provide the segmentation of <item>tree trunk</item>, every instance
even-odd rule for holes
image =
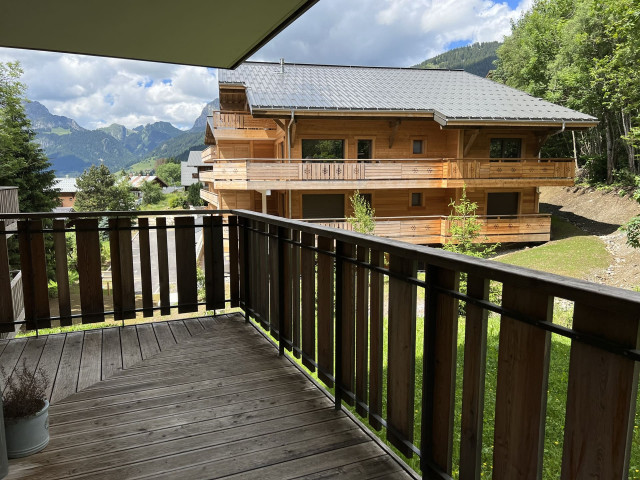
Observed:
[[[614,152],[614,142],[611,121],[609,112],[605,112],[604,117],[605,128],[606,144],[607,172],[607,183],[609,184],[613,183],[613,170],[615,165]]]
[[[624,138],[623,141],[625,148],[627,152],[628,160],[628,166],[631,173],[636,173],[635,158],[635,149],[632,143],[626,138]],[[626,137],[629,135],[631,128],[631,118],[629,114],[622,111],[621,114],[621,122],[622,136]]]

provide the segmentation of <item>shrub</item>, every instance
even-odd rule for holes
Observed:
[[[6,388],[3,394],[3,400],[4,414],[5,418],[18,418],[32,416],[39,412],[44,406],[47,398],[46,393],[50,381],[42,368],[33,371],[27,368],[25,358],[21,368],[16,368],[13,375],[8,378]],[[1,369],[3,376],[8,377],[3,367]]]
[[[48,285],[48,297],[51,298],[57,298],[58,296],[58,283],[52,280],[49,280]]]
[[[353,209],[353,217],[347,217],[347,221],[352,225],[354,231],[365,234],[373,234],[375,227],[375,222],[374,218],[375,214],[375,210],[371,206],[364,196],[359,194],[359,191],[355,191],[353,195],[349,198]]]
[[[189,204],[184,192],[176,192],[171,194],[169,198],[169,207],[173,209],[175,208],[180,209],[185,209],[189,208]]]
[[[627,244],[634,248],[640,248],[640,216],[634,217],[621,228],[626,231],[627,235]]]

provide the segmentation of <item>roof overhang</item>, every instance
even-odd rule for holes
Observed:
[[[27,49],[63,52],[179,64],[233,69],[250,56],[299,16],[315,4],[318,0],[246,0],[242,1],[168,0],[145,1],[115,0],[108,2],[93,2],[85,0],[67,0],[60,2],[45,0],[11,0],[0,3],[0,46]]]

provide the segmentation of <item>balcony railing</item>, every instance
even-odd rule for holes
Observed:
[[[261,118],[254,118],[249,112],[228,112],[222,113],[218,111],[213,113],[213,121],[214,129],[229,129],[252,130],[276,130],[277,126],[273,119]]]
[[[493,479],[540,478],[545,459],[545,424],[548,396],[564,395],[560,464],[551,477],[624,479],[629,473],[629,452],[633,436],[638,373],[640,320],[640,293],[633,292],[391,240],[241,210],[200,213],[203,217],[204,265],[203,300],[198,300],[195,247],[198,226],[190,212],[102,212],[70,215],[47,225],[53,214],[28,214],[18,224],[27,328],[42,327],[55,323],[98,322],[109,316],[119,319],[196,310],[200,304],[209,309],[239,306],[258,331],[277,340],[280,354],[294,355],[329,388],[334,388],[336,409],[349,404],[407,458],[417,455],[426,478],[450,478],[455,456],[460,478],[480,478],[485,421],[492,431]],[[561,393],[548,391],[552,338],[562,338],[570,358]],[[66,235],[76,237],[81,313],[72,314],[68,298]],[[50,316],[44,237],[52,238],[56,251],[60,316]],[[113,287],[113,310],[106,310],[101,282],[100,237],[108,234]],[[487,358],[496,358],[495,410],[487,418],[484,406],[485,372],[493,368]],[[552,308],[556,298],[574,307],[569,323],[559,324]],[[499,322],[499,351],[487,351],[487,322]],[[177,302],[170,302],[168,257],[175,257]],[[13,310],[4,308],[0,291],[0,325],[13,330]],[[222,243],[224,229],[229,237],[229,261],[225,261]],[[460,401],[460,427],[455,427],[456,400]],[[159,282],[159,305],[154,298],[152,284]],[[136,298],[136,276],[141,278],[141,299]],[[455,428],[459,439],[459,455],[453,451]],[[461,381],[461,398],[456,399],[456,375]],[[101,227],[97,217],[108,217],[108,227]],[[0,268],[0,287],[9,284]],[[176,238],[168,248],[167,236]]]
[[[458,159],[437,158],[433,159],[376,159],[370,160],[230,159],[214,161],[212,172],[201,173],[201,180],[214,183],[215,189],[277,189],[316,188],[331,189],[360,188],[438,188],[480,185],[523,186],[556,185],[573,185],[574,164],[572,159],[544,159],[532,158],[510,159]]]
[[[18,187],[7,186],[9,187],[0,186],[0,214],[5,213],[15,213],[19,212]],[[6,220],[5,228],[11,230],[15,230],[15,219]]]
[[[217,193],[209,192],[211,191],[205,189],[201,189],[200,192],[200,197],[207,202],[213,206],[217,209],[221,208],[220,207],[219,202],[219,196]]]
[[[405,217],[376,217],[374,235],[386,238],[417,244],[443,244],[451,241],[450,234],[450,221],[448,216],[409,216]],[[551,217],[547,214],[528,214],[530,215],[477,216],[477,220],[481,225],[480,236],[487,242],[542,242],[550,240]],[[352,224],[345,219],[328,219],[302,219],[310,223],[352,231]]]
[[[217,146],[213,145],[208,147],[204,150],[202,151],[201,156],[202,161],[206,163],[211,163],[217,160]]]

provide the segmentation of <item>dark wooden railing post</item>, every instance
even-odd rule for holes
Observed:
[[[149,233],[149,219],[145,217],[138,219],[138,237],[140,264],[140,271],[142,294],[143,317],[153,317],[153,289],[151,263],[150,234]]]
[[[234,215],[228,217],[228,233],[229,255],[229,262],[230,272],[229,276],[230,286],[231,308],[240,307],[239,282],[239,268],[241,265],[239,257],[238,232],[238,217]]]
[[[203,248],[204,252],[206,308],[209,310],[224,309],[225,305],[224,257],[223,240],[223,230],[222,217],[209,215],[203,218]]]
[[[164,217],[156,217],[156,243],[158,247],[158,282],[160,286],[160,315],[171,315],[171,298],[169,292],[169,253],[167,250],[167,219]]]
[[[461,434],[460,447],[460,466],[459,471],[461,480],[479,480],[481,471],[482,436],[485,376],[488,311],[471,303],[466,303],[466,310],[462,402]],[[472,275],[468,275],[467,282],[467,295],[476,299],[489,300],[489,280]]]
[[[571,347],[561,478],[565,480],[574,479],[629,479],[629,461],[636,405],[638,374],[638,362],[573,340]],[[576,303],[574,310],[573,329],[584,334],[590,334],[632,349],[639,348],[640,321],[638,311],[625,311],[617,307],[614,300],[609,305]]]
[[[370,327],[369,396],[369,422],[372,427],[377,430],[381,429],[382,425],[375,415],[382,417],[383,395],[383,360],[384,354],[383,350],[384,334],[384,276],[380,273],[372,270],[370,278],[370,296],[371,300],[370,309]],[[384,267],[384,252],[373,250],[371,252],[371,263],[377,267]]]
[[[23,285],[25,302],[25,319],[27,323],[27,329],[47,328],[51,326],[48,292],[48,282],[46,272],[46,261],[42,220],[18,221],[20,259],[23,278]]]
[[[421,468],[426,477],[433,467],[450,475],[452,467],[454,406],[458,316],[458,300],[437,291],[436,287],[457,291],[459,287],[459,272],[428,265],[426,272],[424,344],[423,357],[424,365],[423,369],[421,439]]]
[[[16,327],[13,323],[15,321],[12,297],[11,284],[11,278],[8,255],[7,236],[5,233],[0,233],[0,332],[5,333],[14,331]],[[5,231],[7,222],[0,220],[0,230]]]
[[[198,308],[197,289],[197,277],[195,235],[195,227],[193,217],[189,216],[174,217],[175,232],[176,278],[178,298],[178,313],[197,312]]]
[[[80,290],[82,317],[82,323],[93,323],[104,322],[104,303],[101,274],[101,258],[99,234],[99,223],[97,218],[88,218],[74,221],[76,232],[77,262]]]
[[[283,284],[286,280],[285,269],[285,240],[287,236],[287,229],[278,226],[278,243],[277,247],[278,251],[278,309],[279,313],[278,320],[278,327],[279,355],[284,355],[285,345],[284,339],[285,323],[285,288]]]
[[[367,417],[367,411],[361,403],[367,404],[368,394],[369,347],[368,343],[369,321],[369,270],[359,264],[356,268],[356,348],[356,364],[355,368],[356,384],[355,392],[356,394],[356,412],[363,417]],[[369,249],[358,245],[356,254],[358,262],[369,262]]]
[[[343,349],[343,285],[344,263],[343,258],[345,247],[344,243],[336,240],[335,279],[335,378],[334,389],[335,407],[336,411],[342,409],[342,390],[343,388],[341,379],[343,367],[342,363]]]
[[[317,304],[318,362],[319,368],[318,377],[330,388],[334,386],[334,382],[329,376],[333,376],[334,364],[334,259],[330,255],[334,250],[334,243],[332,238],[319,236],[317,242],[318,248],[326,253],[318,253],[317,292]],[[323,372],[328,372],[326,376]]]
[[[301,277],[302,303],[301,326],[302,350],[305,355],[315,361],[316,355],[316,312],[315,255],[314,251],[308,248],[302,248],[301,253]],[[304,246],[311,247],[315,247],[315,235],[303,232],[301,235],[301,241]],[[302,361],[305,366],[313,372],[315,371],[315,366],[303,356]]]

